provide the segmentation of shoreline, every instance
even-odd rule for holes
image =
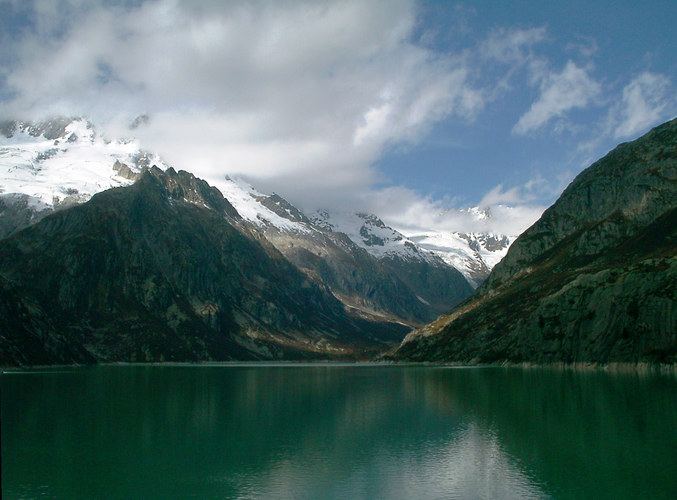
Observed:
[[[499,368],[531,370],[556,370],[580,372],[632,373],[645,374],[669,374],[677,376],[677,363],[619,362],[602,363],[598,362],[580,362],[568,363],[562,362],[540,363],[522,362],[518,363],[508,362],[501,362],[486,364],[455,362],[437,362],[375,361],[277,360],[237,361],[232,361],[144,362],[127,362],[121,361],[90,364],[60,364],[50,365],[0,366],[1,374],[24,373],[30,370],[34,370],[47,373],[51,371],[67,369],[71,370],[101,367],[130,366],[165,367],[279,367],[316,367],[320,366],[335,367],[436,367],[459,368]]]

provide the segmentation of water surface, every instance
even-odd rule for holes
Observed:
[[[2,498],[116,499],[189,498],[337,499],[538,498],[574,499],[677,498],[677,379],[673,376],[525,369],[350,365],[220,365],[212,366],[114,366],[7,373],[2,376]]]

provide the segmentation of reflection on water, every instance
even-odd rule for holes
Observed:
[[[543,370],[376,366],[118,366],[2,375],[2,460],[3,498],[540,498],[677,498],[677,380],[670,376],[647,376]]]

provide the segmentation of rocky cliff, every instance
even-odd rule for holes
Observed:
[[[431,324],[408,335],[393,356],[397,359],[472,362],[639,362],[677,362],[677,120],[672,120],[633,142],[622,144],[579,175],[537,222],[517,239],[504,259],[472,297]]]

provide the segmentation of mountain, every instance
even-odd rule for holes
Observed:
[[[262,194],[240,180],[224,179],[214,184],[235,207],[242,218],[242,224],[268,241],[318,285],[327,286],[343,304],[364,317],[419,326],[433,319],[472,293],[465,279],[451,266],[409,241],[399,247],[404,253],[390,252],[387,257],[368,251],[356,240],[311,220],[280,196]],[[40,123],[3,122],[0,126],[0,238],[7,236],[38,221],[49,213],[88,200],[95,193],[114,187],[130,185],[151,164],[165,171],[168,167],[157,155],[142,150],[137,142],[129,139],[111,140],[98,133],[92,124],[83,119],[57,119]]]
[[[0,218],[0,239],[39,220],[53,211],[89,200],[94,194],[110,188],[129,185],[137,178],[142,169],[155,165],[163,169],[169,168],[158,156],[141,149],[135,140],[110,140],[98,134],[92,124],[81,118],[58,118],[38,123],[15,121],[0,122]]]
[[[402,325],[368,320],[349,313],[327,288],[309,279],[246,223],[231,204],[215,188],[187,173],[153,167],[142,172],[134,185],[106,190],[93,196],[88,202],[58,211],[0,241],[0,364],[132,361],[327,358],[366,358],[400,339],[408,329]]]
[[[443,262],[461,272],[473,289],[480,285],[487,277],[492,269],[505,255],[514,237],[500,234],[428,231],[424,232],[407,231],[406,235],[386,225],[376,215],[360,213],[344,213],[321,210],[310,215],[314,223],[331,230],[343,232],[354,242],[381,260],[402,260],[412,262],[427,262],[439,267]],[[479,220],[491,217],[490,211],[477,208],[465,210],[472,218]]]
[[[410,240],[420,247],[432,251],[441,257],[446,263],[459,270],[473,287],[477,288],[489,275],[494,266],[506,255],[511,244],[517,237],[502,234],[471,232],[450,232],[428,231],[408,234]],[[469,210],[472,215],[479,219],[490,217],[489,212],[475,207]]]
[[[7,362],[87,362],[96,360],[267,359],[309,357],[365,357],[396,344],[411,327],[423,325],[471,294],[472,289],[462,275],[435,255],[402,238],[399,252],[370,252],[347,235],[311,219],[277,194],[263,195],[242,181],[227,178],[218,183],[218,191],[185,172],[175,172],[156,155],[142,150],[134,140],[111,140],[99,134],[92,124],[83,119],[58,119],[40,123],[3,122],[0,127],[0,252],[4,252],[0,266],[0,311],[4,312],[3,357]],[[275,267],[253,277],[246,273],[238,278],[239,289],[248,291],[247,299],[233,295],[212,273],[206,279],[198,262],[211,262],[224,246],[223,240],[239,242],[235,246],[260,263],[247,263],[245,257],[210,264],[209,271],[233,275],[238,264],[258,269],[272,259]],[[220,214],[220,223],[179,213],[189,205]],[[363,229],[396,232],[372,215],[360,219]],[[205,279],[219,283],[193,297],[191,279]],[[150,304],[145,286],[162,289],[161,304]],[[260,288],[260,276],[278,276],[271,284],[266,294]],[[294,297],[307,297],[309,287],[322,297],[305,301],[302,309]],[[297,319],[284,322],[258,303],[272,304],[282,317]],[[149,187],[153,179],[166,187],[162,197]],[[61,302],[69,294],[77,297],[78,307]],[[160,205],[140,211],[134,208],[153,201]],[[219,322],[202,324],[220,310]],[[129,332],[137,328],[147,333],[130,337]],[[286,290],[281,276],[288,276],[290,283]],[[151,231],[150,224],[171,232]],[[158,201],[167,198],[171,210]],[[188,322],[193,333],[188,334],[183,322]],[[79,223],[54,223],[61,219]],[[103,212],[107,215],[75,215]]]
[[[337,298],[356,313],[411,325],[421,325],[437,316],[470,295],[472,288],[460,273],[431,252],[420,248],[386,225],[374,215],[347,215],[351,224],[331,224],[327,211],[307,216],[277,194],[263,195],[241,180],[228,179],[219,186],[241,215],[289,260],[313,280],[329,287]]]
[[[661,125],[635,141],[622,144],[580,174],[538,221],[515,241],[504,258],[471,298],[425,327],[409,334],[393,355],[394,359],[407,360],[478,362],[673,362],[677,361],[677,119]]]

